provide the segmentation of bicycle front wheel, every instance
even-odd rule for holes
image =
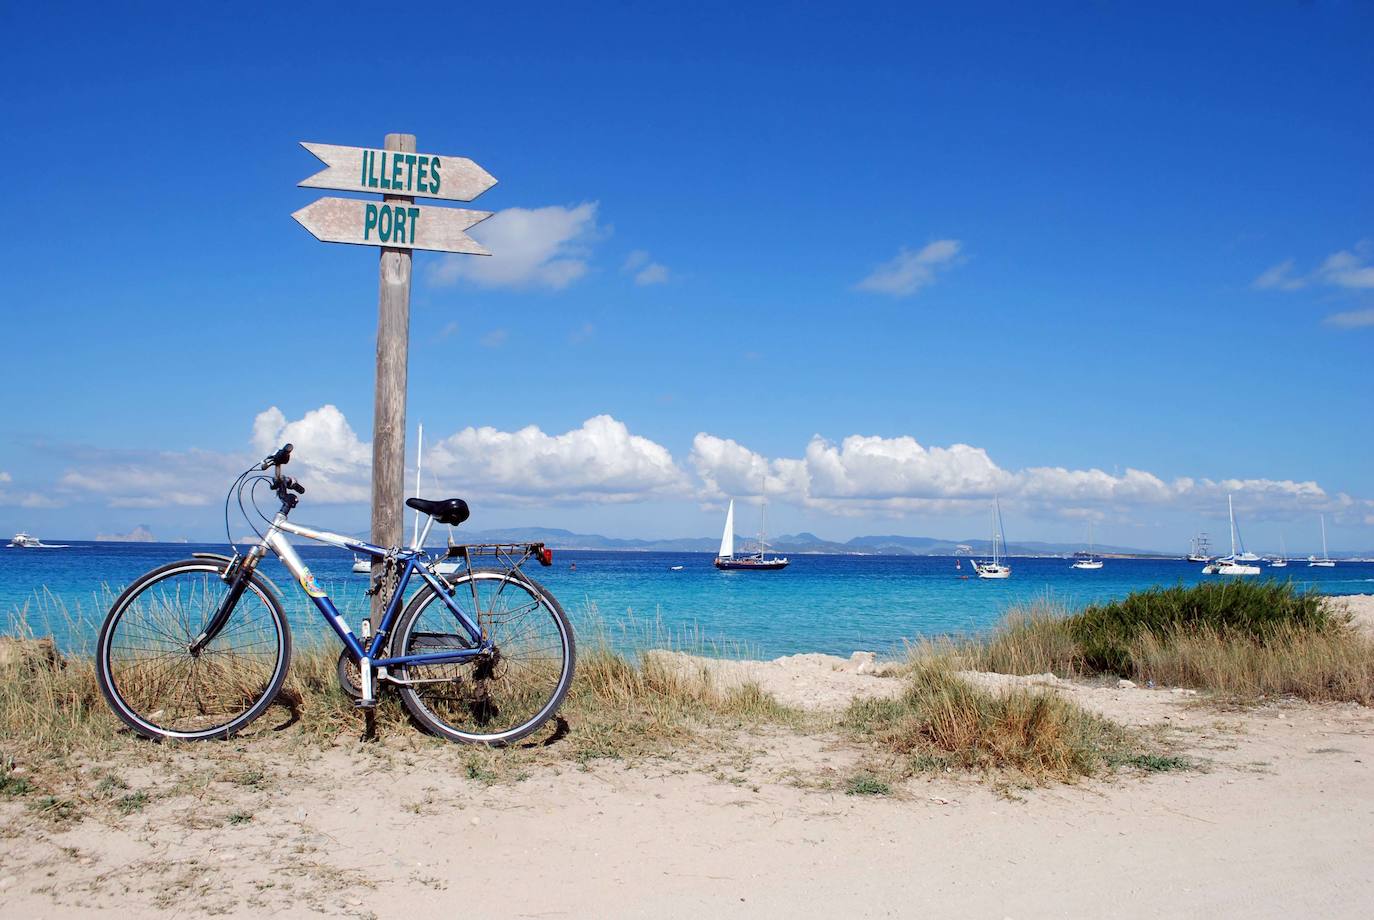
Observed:
[[[136,732],[148,738],[197,740],[229,737],[248,725],[272,704],[286,676],[291,650],[289,628],[280,603],[269,587],[254,573],[221,631],[196,654],[190,649],[231,588],[222,578],[228,560],[194,559],[171,563],[143,575],[119,596],[106,618],[97,644],[96,667],[99,687],[115,714]]]
[[[454,741],[502,746],[528,736],[553,716],[567,693],[573,678],[575,655],[573,632],[560,605],[545,589],[521,573],[476,568],[451,579],[454,602],[477,622],[496,645],[493,654],[462,663],[406,665],[398,669],[401,700],[414,718],[431,732]],[[426,586],[410,603],[399,620],[391,646],[393,657],[436,653],[448,649],[473,647],[470,638],[451,610],[431,587]]]

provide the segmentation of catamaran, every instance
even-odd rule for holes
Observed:
[[[1088,531],[1088,549],[1085,557],[1079,558],[1072,564],[1072,568],[1083,570],[1095,570],[1103,568],[1103,560],[1094,558],[1093,550],[1093,527],[1091,522],[1089,522]]]
[[[1196,562],[1207,563],[1211,561],[1209,538],[1207,533],[1201,532],[1192,537],[1190,551],[1186,558],[1190,562]]]
[[[1231,552],[1229,556],[1224,556],[1204,566],[1202,570],[1202,574],[1215,574],[1237,576],[1260,575],[1260,567],[1247,562],[1258,559],[1252,554],[1246,553],[1236,524],[1232,500],[1232,496],[1228,493],[1228,512],[1230,520]]]
[[[714,561],[715,568],[723,570],[762,571],[776,571],[784,568],[790,563],[786,557],[766,557],[766,504],[761,506],[761,526],[758,552],[748,555],[736,556],[734,550],[734,500],[731,499],[728,506],[726,520],[718,555]]]
[[[1335,561],[1330,559],[1328,553],[1326,531],[1324,520],[1324,514],[1320,515],[1323,553],[1320,559],[1310,556],[1308,563],[1309,567],[1335,567]]]
[[[992,520],[992,533],[991,542],[992,558],[988,560],[970,560],[979,579],[1008,579],[1011,574],[1011,568],[1003,562],[1000,552],[1005,543],[1000,506],[1000,500],[995,499]]]

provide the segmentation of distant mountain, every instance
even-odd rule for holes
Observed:
[[[655,552],[715,552],[720,542],[715,538],[628,539],[608,537],[598,534],[582,534],[559,528],[518,527],[478,531],[455,531],[455,538],[468,543],[541,541],[556,549]],[[991,554],[990,540],[957,541],[937,538],[897,535],[860,536],[844,542],[829,541],[808,532],[781,535],[768,542],[769,550],[783,554],[954,555],[964,554],[960,547],[971,547],[974,555]],[[1009,555],[1066,556],[1083,549],[1083,545],[1028,541],[1008,544],[1006,551]],[[1110,555],[1167,555],[1133,548],[1103,545],[1094,547],[1097,553]],[[756,538],[736,535],[736,552],[747,553],[757,550]]]

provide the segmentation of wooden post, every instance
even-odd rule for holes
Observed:
[[[371,543],[385,547],[400,545],[403,535],[403,510],[405,459],[409,305],[412,268],[411,252],[407,249],[383,248],[380,257],[379,308],[376,347],[376,375],[373,432]],[[386,134],[384,149],[412,153],[417,149],[414,134]],[[386,592],[379,592],[372,597],[371,610],[374,629],[381,619],[387,599]],[[414,197],[386,196],[386,202],[413,203]],[[381,561],[373,560],[373,580],[381,575]]]

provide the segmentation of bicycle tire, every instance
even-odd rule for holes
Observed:
[[[455,742],[504,746],[529,736],[553,717],[565,698],[574,677],[576,653],[573,629],[557,600],[536,582],[521,572],[478,568],[445,579],[458,593],[459,606],[478,593],[476,583],[482,583],[498,597],[507,589],[523,593],[530,600],[520,605],[530,612],[514,614],[510,620],[498,623],[496,619],[511,610],[496,611],[494,602],[485,609],[477,602],[478,619],[504,652],[483,677],[481,661],[459,664],[398,666],[401,701],[416,722],[431,733]],[[392,657],[421,652],[439,642],[467,642],[466,632],[437,633],[432,630],[453,619],[451,611],[439,601],[434,619],[425,623],[425,614],[434,606],[439,596],[428,583],[409,603],[399,619],[391,643]],[[546,696],[527,717],[517,717],[515,723],[489,730],[486,721],[499,716],[502,704],[513,707],[521,690],[516,684],[552,669],[557,668],[557,678],[531,691],[538,699]],[[519,654],[515,639],[533,641],[530,637],[546,615],[558,643],[556,657]],[[447,704],[440,710],[429,687],[448,688]],[[467,711],[460,725],[452,720],[465,706]],[[524,623],[521,618],[537,613],[538,621]],[[520,628],[518,633],[502,628],[513,622]],[[428,680],[425,684],[405,684],[406,680]],[[492,702],[492,691],[501,694],[499,702]],[[544,651],[543,647],[531,645],[528,651]],[[456,695],[467,686],[464,696]]]
[[[285,680],[291,657],[291,635],[282,604],[266,581],[254,573],[230,617],[230,624],[198,655],[190,655],[189,645],[206,620],[203,608],[196,617],[171,610],[165,599],[160,625],[143,627],[151,639],[148,647],[115,643],[121,627],[127,625],[126,635],[133,632],[141,598],[154,605],[159,601],[149,594],[160,585],[167,586],[182,575],[190,575],[211,589],[211,578],[228,589],[221,577],[229,562],[210,559],[188,559],[169,563],[142,575],[121,593],[108,613],[99,634],[96,656],[97,682],[106,701],[115,714],[136,733],[151,739],[205,740],[229,738],[258,718],[275,700]],[[263,606],[272,638],[244,647],[273,645],[268,653],[241,654],[228,646],[247,616],[238,613],[250,596]],[[209,684],[197,684],[197,672],[206,656],[200,675],[209,681],[219,678],[240,682],[224,687],[227,696],[245,701],[241,712],[217,714],[207,713]],[[180,684],[177,668],[189,669],[183,698],[176,707],[157,690],[145,690],[145,700],[131,700],[136,682],[151,687],[169,682]],[[191,722],[210,722],[193,727],[169,727],[185,704],[194,704],[197,710]],[[158,652],[147,660],[157,665],[128,664],[129,651]],[[260,662],[268,666],[253,668],[260,673],[244,675],[238,668]],[[177,582],[176,604],[180,605],[180,593],[183,582]]]

